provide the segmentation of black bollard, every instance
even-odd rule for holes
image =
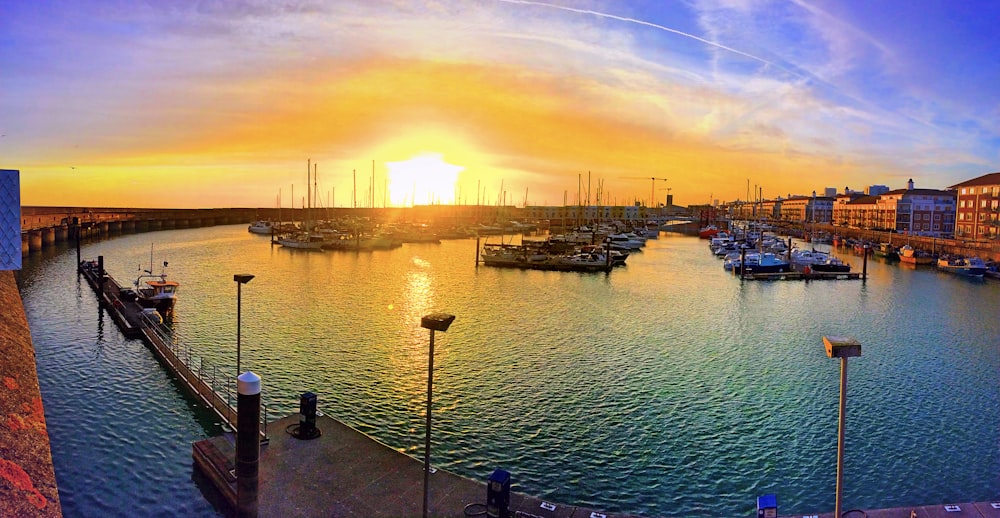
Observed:
[[[105,279],[104,262],[104,258],[101,254],[98,258],[98,283],[103,292],[103,288]]]
[[[258,476],[260,444],[259,426],[261,391],[261,378],[251,371],[247,371],[238,377],[236,448],[237,514],[240,518],[256,518],[258,514]]]
[[[80,234],[79,217],[72,217],[71,232],[75,241],[76,255],[77,262],[78,268],[81,263],[81,249]]]

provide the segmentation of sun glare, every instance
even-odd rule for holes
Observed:
[[[459,174],[465,167],[447,163],[441,153],[421,153],[407,160],[386,163],[389,193],[389,197],[393,206],[404,206],[434,204],[451,204],[455,202],[456,190]]]

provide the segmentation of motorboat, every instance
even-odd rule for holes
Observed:
[[[734,264],[733,271],[736,275],[764,273],[782,273],[791,271],[792,267],[790,263],[780,258],[771,252],[764,252],[762,253],[747,253],[739,265]]]
[[[943,257],[938,259],[937,268],[942,271],[968,277],[983,277],[987,271],[987,267],[984,261],[977,257],[953,257],[949,258]]]
[[[269,221],[260,220],[252,222],[248,227],[249,233],[270,235],[274,232],[275,228],[274,224]]]

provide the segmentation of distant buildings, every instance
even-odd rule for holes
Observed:
[[[888,186],[874,185],[865,188],[865,194],[845,187],[843,194],[831,193],[831,188],[825,189],[824,196],[791,195],[787,197],[753,203],[737,202],[730,204],[726,211],[731,217],[739,219],[764,219],[795,222],[830,224],[847,227],[888,231],[914,235],[945,238],[958,237],[981,239],[997,239],[1000,234],[1000,173],[993,173],[954,186],[948,190],[916,189],[911,178],[904,189],[890,190]]]

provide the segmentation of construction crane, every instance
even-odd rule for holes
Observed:
[[[650,203],[649,208],[653,208],[655,205],[655,182],[659,180],[662,181],[668,181],[668,178],[648,177],[621,177],[627,179],[651,179],[651,190]]]

